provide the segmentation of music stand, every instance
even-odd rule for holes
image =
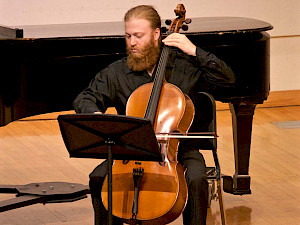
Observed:
[[[123,160],[156,161],[160,162],[164,160],[164,156],[162,155],[150,120],[141,118],[117,115],[103,114],[71,114],[69,115],[62,115],[58,116],[58,120],[62,136],[67,149],[71,157],[84,158],[89,158],[108,159],[108,164],[107,168],[108,176],[108,217],[109,224],[112,224],[112,159]]]

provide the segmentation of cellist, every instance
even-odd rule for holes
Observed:
[[[153,75],[155,71],[160,54],[161,46],[166,45],[175,47],[177,50],[172,51],[171,55],[171,59],[166,68],[166,80],[180,88],[182,92],[188,95],[193,99],[195,92],[204,91],[208,92],[212,94],[226,92],[234,87],[235,80],[233,72],[223,61],[219,59],[213,54],[195,46],[185,35],[177,33],[172,34],[162,40],[161,29],[161,20],[159,15],[155,9],[151,6],[145,5],[141,5],[130,9],[124,16],[126,48],[127,56],[113,63],[106,68],[97,73],[95,77],[86,88],[78,95],[73,104],[77,113],[104,113],[108,107],[115,107],[118,113],[124,115],[127,100],[133,91],[140,86],[146,83],[153,81]],[[178,150],[178,160],[186,169],[185,175],[188,188],[188,199],[187,204],[183,213],[183,223],[186,225],[193,225],[206,224],[207,207],[208,199],[208,184],[206,178],[205,162],[203,157],[198,148],[192,146],[186,141],[180,143]],[[107,224],[107,212],[102,203],[101,196],[101,190],[104,179],[106,175],[107,168],[106,161],[95,168],[90,175],[90,187],[93,207],[95,214],[95,224]],[[114,218],[114,224],[123,224],[115,218]]]

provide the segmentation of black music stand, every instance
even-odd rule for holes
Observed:
[[[84,158],[91,158],[108,159],[108,165],[107,169],[108,175],[108,217],[109,224],[112,224],[112,159],[123,160],[156,161],[163,161],[164,157],[161,152],[150,120],[134,117],[105,114],[71,114],[69,115],[62,115],[58,116],[58,120],[62,136],[68,151],[71,157]]]

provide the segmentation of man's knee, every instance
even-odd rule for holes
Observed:
[[[99,178],[101,179],[102,178],[104,179],[106,177],[107,173],[107,161],[102,162],[100,165],[99,165],[91,172],[89,176],[91,178],[89,179]]]
[[[90,180],[89,181],[89,185],[92,197],[92,198],[96,197],[100,197],[100,195],[103,183],[107,173],[106,167],[106,163],[101,163],[103,164],[98,165],[91,173],[89,176]]]
[[[198,190],[204,189],[208,188],[208,184],[207,179],[205,175],[201,175],[197,176],[189,177],[187,180],[187,184],[189,189]]]

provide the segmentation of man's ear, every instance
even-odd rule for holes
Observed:
[[[156,28],[154,32],[154,39],[155,41],[159,40],[161,33],[159,28]]]

